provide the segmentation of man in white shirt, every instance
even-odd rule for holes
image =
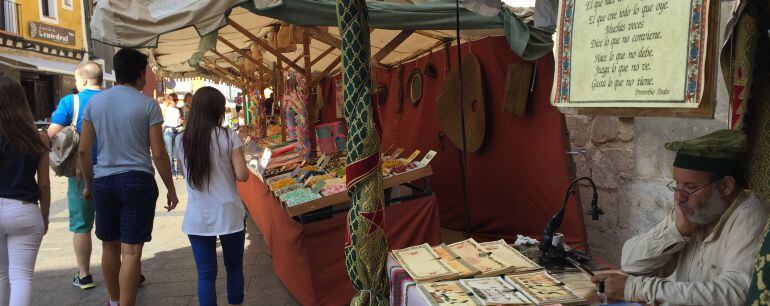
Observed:
[[[624,273],[601,274],[594,277],[593,282],[604,281],[607,295],[611,299],[646,302],[652,304],[693,305],[740,305],[744,303],[750,282],[755,253],[759,245],[770,209],[749,191],[741,187],[741,156],[746,150],[746,137],[741,131],[721,130],[695,139],[665,144],[666,148],[677,153],[673,169],[674,180],[667,186],[674,192],[675,206],[668,216],[647,233],[631,238],[624,244],[621,265]]]

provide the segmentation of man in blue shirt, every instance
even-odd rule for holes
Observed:
[[[87,199],[93,196],[96,213],[96,235],[102,242],[102,271],[110,300],[109,305],[133,306],[136,302],[137,287],[140,281],[141,257],[144,243],[150,241],[159,191],[154,175],[153,163],[167,190],[166,209],[170,211],[176,207],[178,200],[171,172],[169,157],[164,145],[162,132],[163,118],[157,102],[140,92],[146,83],[147,56],[138,51],[130,49],[120,49],[113,58],[116,80],[118,85],[93,97],[92,102],[83,110],[83,129],[78,154],[85,185],[82,196]],[[93,164],[92,147],[97,147],[97,163]],[[93,143],[98,138],[98,144]]]
[[[82,289],[94,288],[94,284],[90,269],[90,260],[92,249],[91,232],[93,228],[95,211],[93,202],[82,197],[83,184],[82,178],[77,175],[68,179],[68,187],[67,198],[69,214],[69,230],[74,233],[73,241],[79,272],[73,279],[73,285]],[[74,125],[79,134],[81,130],[81,120],[83,112],[92,97],[101,91],[103,74],[100,66],[93,62],[84,62],[77,67],[74,73],[76,86],[79,92],[77,96],[79,100],[78,118]],[[56,110],[52,116],[52,123],[47,131],[49,137],[52,138],[63,129],[71,124],[74,116],[74,95],[70,94],[61,99]]]

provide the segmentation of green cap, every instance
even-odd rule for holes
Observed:
[[[677,153],[674,163],[675,167],[694,170],[713,172],[725,175],[734,175],[740,172],[741,166],[740,161],[743,154],[747,149],[747,136],[741,131],[724,129],[693,139],[666,143],[664,148]]]

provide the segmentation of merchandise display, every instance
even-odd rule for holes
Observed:
[[[445,281],[447,282],[424,283],[418,284],[418,288],[423,292],[430,305],[438,306],[441,305],[455,305],[462,306],[460,305],[470,306],[479,305],[472,297],[472,296],[466,289],[462,287],[458,281]]]
[[[459,281],[464,288],[473,294],[474,299],[481,305],[532,305],[528,298],[501,277],[484,278],[464,279]]]
[[[584,304],[586,301],[563,283],[557,280],[544,271],[537,272],[505,276],[506,281],[513,285],[523,292],[531,301],[538,305],[561,304]]]
[[[392,251],[395,258],[416,282],[444,280],[449,279],[454,279],[460,276],[460,272],[456,270],[439,256],[428,244],[423,244],[403,249]]]
[[[519,252],[501,239],[493,242],[479,243],[485,250],[489,251],[506,265],[514,268],[509,273],[521,273],[542,270],[543,268]]]
[[[469,264],[481,272],[477,277],[483,277],[501,275],[513,269],[513,267],[507,265],[500,259],[491,252],[485,249],[472,238],[463,241],[448,245],[448,248],[454,252]]]
[[[458,272],[460,278],[470,277],[481,272],[466,262],[460,257],[449,249],[444,243],[433,248],[434,252],[444,261],[450,266]]]
[[[323,153],[318,157],[310,158],[304,158],[298,151],[299,142],[295,141],[267,146],[266,143],[250,141],[250,131],[247,127],[242,130],[241,137],[246,138],[251,145],[245,148],[245,154],[250,160],[252,170],[263,171],[261,178],[276,198],[281,201],[291,217],[307,213],[338,204],[342,204],[348,201],[346,177],[346,159],[345,152]],[[384,156],[381,168],[385,177],[383,188],[387,189],[398,185],[408,183],[432,175],[432,170],[429,166],[429,162],[435,155],[435,151],[430,151],[424,155],[422,161],[413,161],[421,154],[420,150],[416,150],[407,158],[398,158],[403,149],[399,149],[391,156]],[[270,155],[261,161],[264,147],[269,148]],[[266,169],[257,169],[257,161],[267,163]],[[338,124],[333,127],[338,129],[342,126]]]
[[[413,279],[418,282],[444,280],[454,280],[472,277],[481,278],[508,274],[525,273],[544,269],[538,265],[502,240],[480,244],[471,238],[466,240],[449,245],[442,244],[432,247],[424,244],[393,251],[394,257]]]

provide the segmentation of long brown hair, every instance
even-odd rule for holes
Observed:
[[[189,117],[181,140],[184,153],[184,161],[188,171],[187,176],[190,186],[197,190],[204,190],[204,183],[207,190],[211,169],[212,130],[216,135],[217,139],[220,132],[227,132],[222,127],[225,108],[225,98],[220,91],[212,87],[207,86],[197,90],[193,97],[193,102],[191,106]]]
[[[5,155],[8,149],[12,148],[24,154],[38,156],[49,150],[43,142],[34,124],[34,120],[23,88],[16,80],[8,76],[0,75],[0,137],[3,140],[0,144],[0,156]]]

